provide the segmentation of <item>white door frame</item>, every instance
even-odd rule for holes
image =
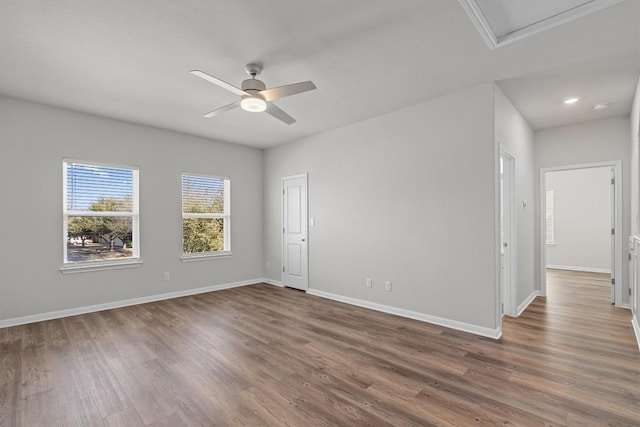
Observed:
[[[281,234],[281,250],[282,262],[281,283],[288,287],[285,277],[286,274],[284,270],[286,253],[285,248],[285,236],[284,232],[285,226],[285,219],[284,204],[285,196],[284,192],[285,186],[285,181],[289,179],[305,178],[306,190],[306,199],[304,202],[306,205],[306,229],[304,235],[305,235],[306,253],[305,261],[306,265],[306,276],[305,281],[306,285],[306,289],[300,289],[306,291],[309,286],[309,234],[308,232],[309,228],[308,199],[309,201],[308,190],[308,173],[303,173],[281,177],[281,201],[280,205],[281,209],[281,228],[283,231]]]
[[[546,215],[546,172],[566,171],[604,167],[613,167],[615,176],[615,194],[613,194],[615,200],[614,229],[615,227],[614,242],[615,248],[613,256],[615,257],[614,265],[611,266],[614,278],[616,282],[614,286],[614,303],[616,307],[626,307],[623,303],[622,287],[622,255],[623,247],[622,210],[622,163],[620,160],[570,165],[544,168],[540,168],[540,186],[539,190],[540,210],[539,234],[540,256],[540,292],[542,296],[547,296],[546,269],[546,242],[545,235],[546,223],[545,219]]]
[[[638,309],[640,308],[637,304],[638,298],[636,297],[640,288],[638,284],[639,279],[638,274],[638,267],[640,251],[640,239],[636,236],[629,238],[629,242],[631,258],[630,269],[630,286],[631,290],[630,309],[633,316],[638,317]],[[640,347],[640,334],[638,337]]]
[[[503,258],[507,276],[503,284],[503,280],[502,269],[500,276],[501,290],[500,294],[501,304],[504,304],[504,314],[511,317],[517,317],[517,240],[516,225],[515,158],[501,147],[500,152],[500,157],[504,159],[503,164],[504,176],[502,193],[499,197],[507,202],[504,209],[505,223],[501,225],[500,229],[504,230],[505,242],[508,246],[507,257]],[[503,252],[499,252],[499,257]]]

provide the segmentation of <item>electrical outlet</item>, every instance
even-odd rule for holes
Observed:
[[[165,272],[164,275],[164,281],[169,281],[170,279],[170,274],[169,272]]]
[[[392,289],[392,282],[390,281],[386,281],[385,284],[385,291],[390,292]]]
[[[366,281],[366,287],[371,288],[372,286],[372,280],[371,278],[367,278]]]

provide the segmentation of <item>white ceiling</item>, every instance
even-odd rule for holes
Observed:
[[[559,71],[539,73],[532,75],[504,80],[498,83],[505,93],[527,120],[532,127],[537,130],[576,123],[625,115],[630,112],[638,79],[638,69],[633,67],[594,67],[582,66],[578,69],[567,69]],[[576,104],[565,105],[563,100],[578,96],[579,100]],[[593,107],[598,104],[609,104],[608,109],[594,111]]]
[[[584,114],[564,120],[556,110],[559,94],[568,91],[585,99],[602,99],[613,104],[605,113],[628,114],[631,94],[640,69],[640,0],[627,0],[604,10],[494,50],[489,49],[459,2],[451,0],[333,0],[313,1],[279,0],[262,1],[248,0],[123,0],[97,1],[3,0],[0,4],[0,93],[124,120],[257,147],[269,147],[409,106],[450,92],[496,80],[534,127],[549,127],[586,119]],[[254,61],[265,64],[261,79],[270,87],[311,79],[319,89],[275,102],[299,121],[290,127],[264,114],[253,114],[238,110],[208,120],[201,117],[206,112],[236,100],[232,94],[187,73],[197,68],[238,86],[245,77],[244,64]]]

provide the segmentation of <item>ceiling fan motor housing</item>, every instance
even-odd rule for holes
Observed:
[[[252,95],[256,95],[258,91],[259,92],[266,89],[265,84],[260,80],[253,78],[247,79],[242,82],[241,87],[243,91],[251,93]]]

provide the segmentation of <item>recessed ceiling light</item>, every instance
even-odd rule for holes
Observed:
[[[564,100],[564,103],[567,104],[573,104],[579,101],[579,98],[575,97],[571,97],[573,98],[568,98]]]
[[[602,110],[606,109],[611,105],[608,103],[600,103],[593,106],[593,110],[599,111]]]

